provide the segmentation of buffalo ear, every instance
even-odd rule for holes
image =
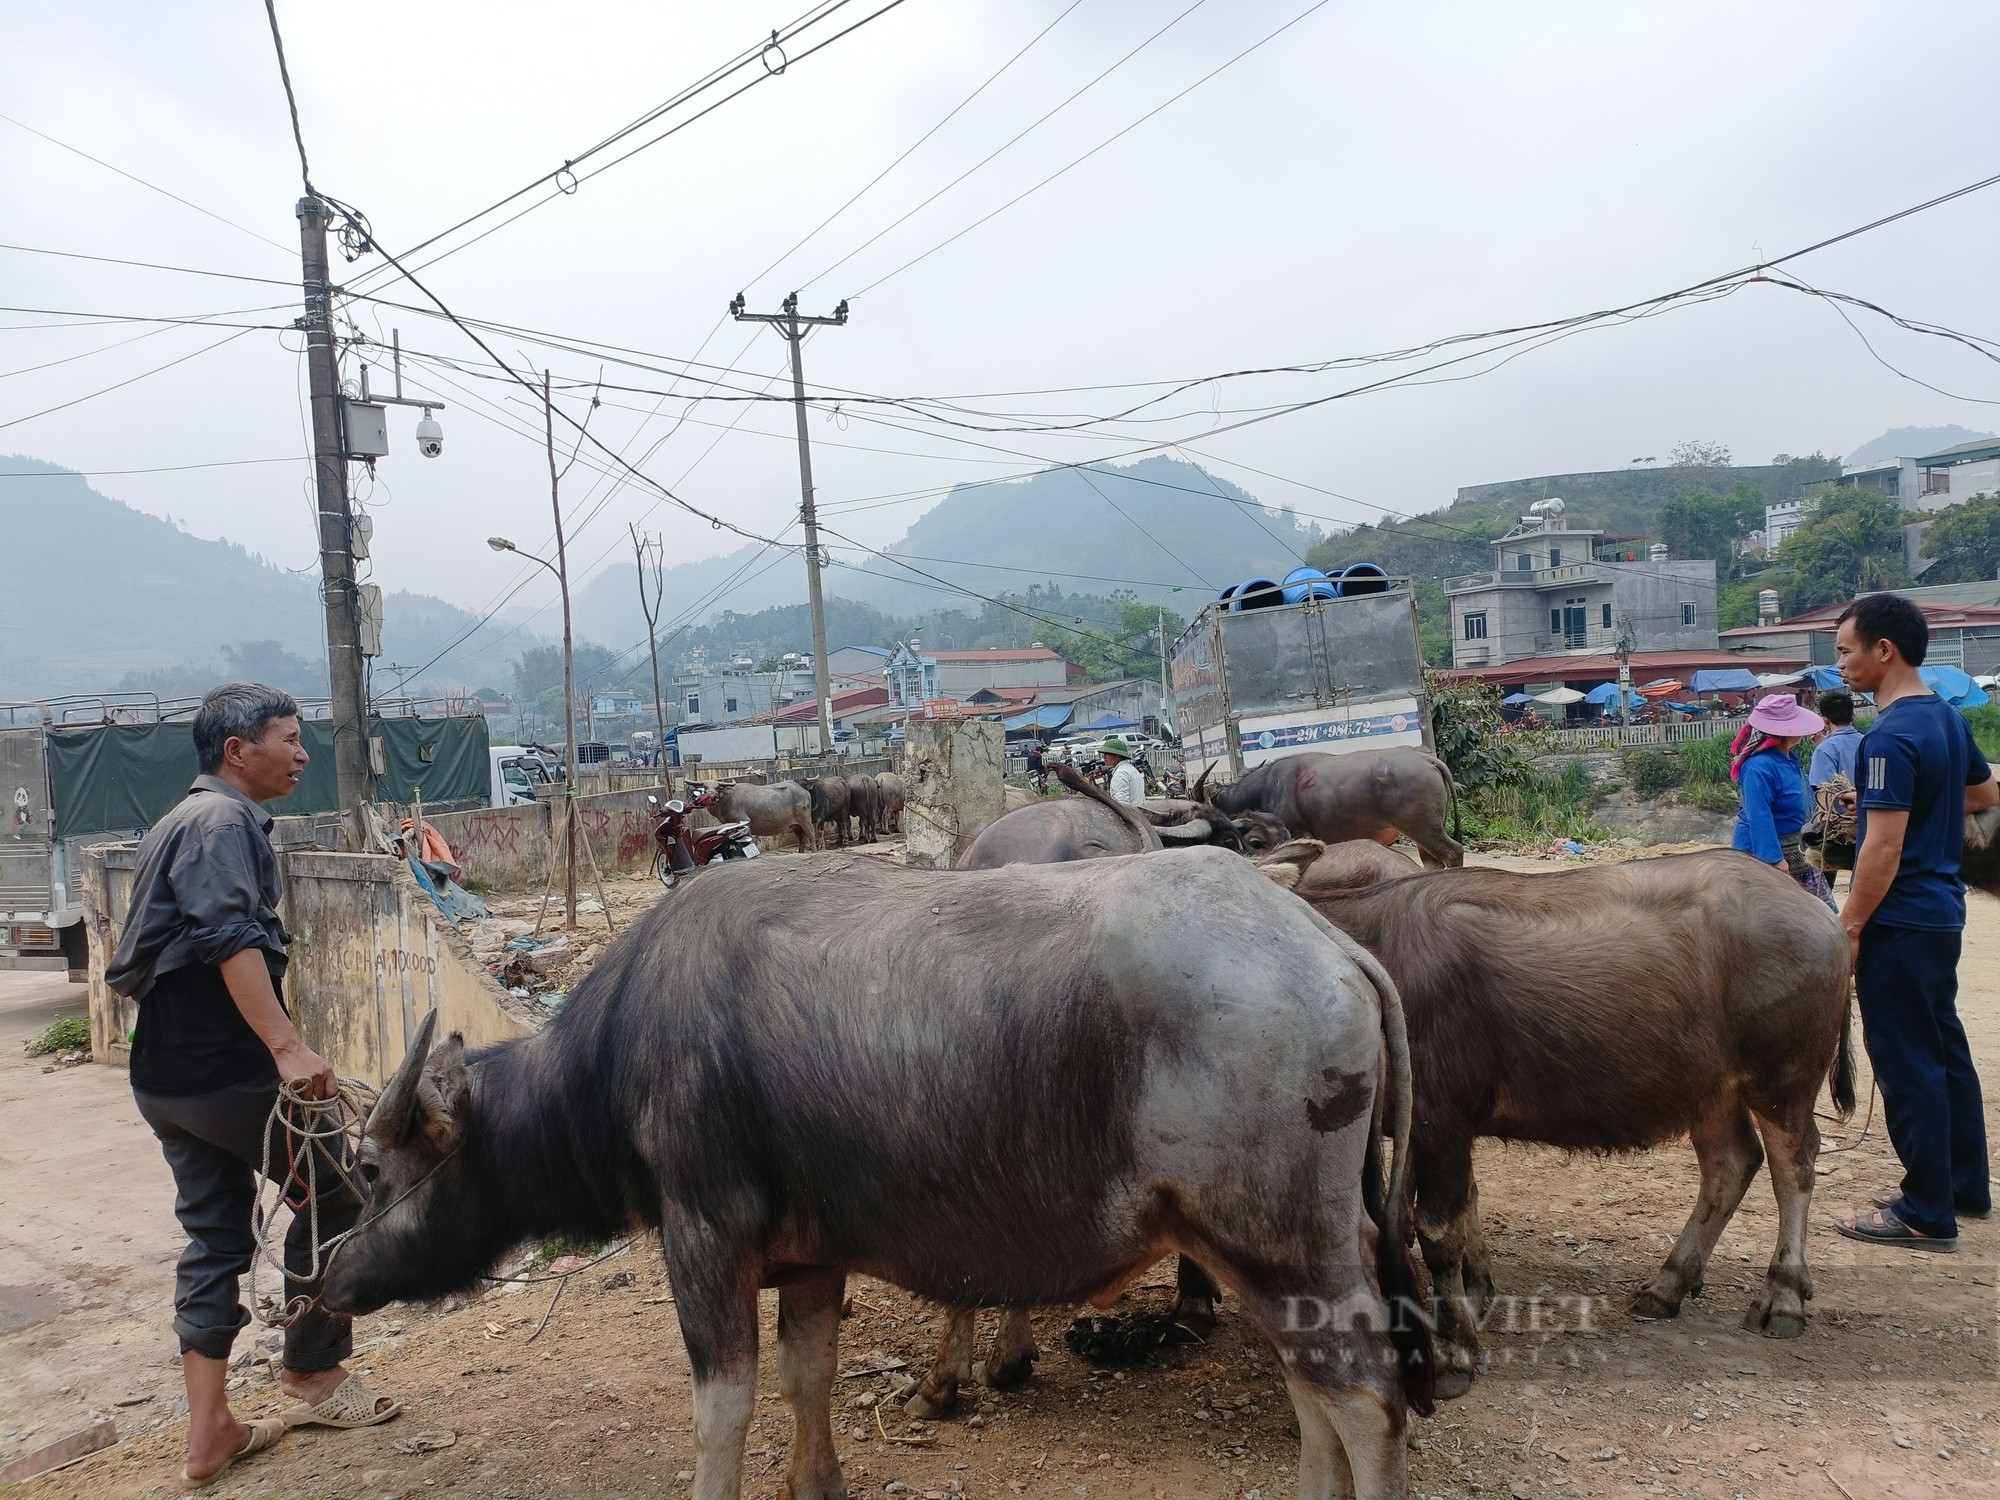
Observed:
[[[398,1069],[380,1093],[364,1128],[365,1135],[386,1147],[399,1146],[408,1134],[412,1121],[419,1083],[430,1051],[438,1017],[434,1009],[425,1016]]]
[[[454,1150],[463,1138],[469,1114],[470,1096],[469,1082],[464,1062],[464,1044],[461,1034],[453,1033],[436,1051],[436,1055],[417,1085],[416,1100],[419,1127],[432,1148],[442,1153]]]
[[[1286,862],[1259,864],[1257,868],[1270,880],[1288,890],[1295,889],[1303,872],[1299,865]]]

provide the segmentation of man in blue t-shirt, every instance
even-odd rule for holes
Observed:
[[[1808,784],[1814,791],[1837,775],[1845,775],[1851,785],[1859,786],[1857,767],[1862,737],[1853,724],[1854,704],[1851,694],[1836,690],[1820,695],[1817,708],[1830,730],[1814,747],[1807,777]]]
[[[1880,714],[1863,739],[1857,765],[1858,855],[1842,920],[1849,936],[1867,1048],[1881,1093],[1889,1136],[1906,1173],[1899,1190],[1875,1196],[1875,1212],[1835,1222],[1847,1238],[1941,1251],[1957,1249],[1957,1215],[1983,1218],[1992,1210],[1981,1086],[1955,1004],[1965,904],[1959,873],[1965,814],[1994,806],[2000,792],[1963,716],[1932,693],[1918,674],[1928,646],[1928,624],[1914,603],[1879,593],[1856,601],[1839,618],[1837,663],[1850,688],[1873,693]]]

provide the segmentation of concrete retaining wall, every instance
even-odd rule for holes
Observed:
[[[396,858],[293,850],[280,855],[285,924],[295,939],[283,997],[303,1037],[339,1074],[381,1084],[400,1061],[419,1021],[436,1008],[442,1033],[461,1032],[470,1045],[484,1045],[533,1032],[541,1014],[503,991]],[[136,1008],[103,984],[104,968],[123,930],[137,845],[99,845],[86,853],[85,920],[90,939],[89,995],[93,1054],[99,1062],[124,1065],[130,1060],[124,1039],[136,1021]]]

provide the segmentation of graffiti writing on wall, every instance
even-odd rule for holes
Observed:
[[[436,971],[436,960],[431,956],[397,948],[378,949],[376,960],[377,973],[418,973],[426,975],[434,975]]]

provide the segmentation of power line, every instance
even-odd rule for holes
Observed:
[[[289,287],[295,286],[290,280],[200,269],[40,247],[0,243],[0,250],[105,263],[152,270]]]
[[[1325,6],[1331,0],[1315,0],[1305,10],[1189,85],[1088,151],[942,241],[872,281],[850,297],[863,295],[959,240],[1061,177],[1135,130],[1175,103]]]
[[[43,471],[0,472],[0,479],[57,478],[89,478],[173,472],[230,467],[304,462],[309,461],[305,455],[293,455],[284,457],[204,462],[178,465],[106,470],[79,471],[66,469]]]
[[[26,415],[0,422],[0,429],[4,429],[75,406],[120,389],[215,350],[243,336],[250,329],[240,329],[215,342],[104,388]]]
[[[254,238],[288,255],[295,253],[293,249],[260,234],[109,162],[54,137],[9,115],[0,114],[0,119],[67,151],[229,227]]]

